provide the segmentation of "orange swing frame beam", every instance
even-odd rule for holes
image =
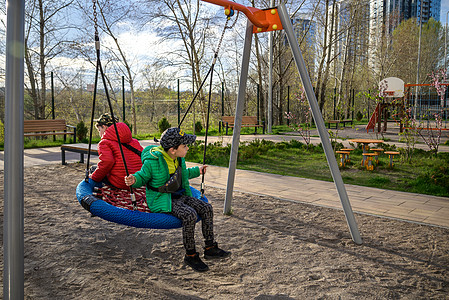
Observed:
[[[283,29],[279,15],[276,8],[270,8],[262,10],[254,7],[248,7],[231,1],[225,0],[200,0],[206,2],[224,7],[226,16],[230,17],[233,15],[233,11],[239,11],[245,14],[254,26],[253,33],[258,33],[271,31],[282,30]]]

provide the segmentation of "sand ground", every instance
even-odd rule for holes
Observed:
[[[449,230],[441,228],[364,215],[355,215],[364,242],[361,246],[353,243],[342,211],[279,200],[264,196],[234,192],[233,216],[222,215],[225,190],[208,188],[206,194],[214,207],[216,238],[220,245],[234,254],[224,261],[209,261],[210,272],[197,274],[183,263],[183,249],[180,229],[165,230],[139,229],[116,224],[92,216],[77,203],[75,196],[75,187],[83,177],[84,165],[70,164],[65,166],[51,165],[25,168],[25,299],[270,299],[449,299]],[[202,252],[200,226],[197,225],[197,248]],[[0,210],[3,220],[3,200]],[[1,171],[0,180],[4,177]]]

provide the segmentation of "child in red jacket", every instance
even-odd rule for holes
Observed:
[[[96,120],[96,127],[100,135],[101,139],[98,145],[99,162],[96,169],[89,177],[98,182],[102,182],[108,185],[121,189],[129,189],[123,181],[123,177],[126,176],[126,172],[121,154],[115,129],[112,118],[108,113],[105,113]],[[125,123],[119,122],[115,117],[117,129],[125,158],[127,164],[128,172],[132,174],[140,170],[142,166],[141,157],[131,148],[135,148],[140,153],[143,149],[139,142],[133,138],[130,129]]]

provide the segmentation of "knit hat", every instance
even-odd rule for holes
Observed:
[[[170,148],[178,146],[182,144],[186,144],[186,145],[194,143],[196,139],[196,135],[188,134],[184,133],[181,129],[176,127],[172,127],[164,131],[161,136],[160,141],[161,146],[165,149],[170,149]]]
[[[95,120],[97,126],[104,126],[102,125],[108,126],[108,127],[113,125],[113,121],[111,116],[109,113],[105,113],[101,115],[100,118]],[[114,117],[116,122],[118,122],[119,121],[117,117]]]

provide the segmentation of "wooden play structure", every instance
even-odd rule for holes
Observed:
[[[379,91],[378,102],[366,128],[368,134],[370,131],[379,133],[387,131],[388,119],[393,119],[399,126],[399,131],[402,133],[404,129],[403,119],[408,108],[412,107],[415,111],[418,119],[428,118],[428,115],[444,111],[444,119],[447,119],[447,113],[449,109],[447,91],[444,101],[441,101],[436,93],[431,93],[432,84],[405,84],[401,79],[394,77],[390,77],[383,80],[379,83]],[[422,91],[422,87],[428,87],[428,93]],[[425,130],[432,130],[432,127],[429,127]],[[447,82],[441,85],[449,85]],[[416,89],[415,93],[412,88]],[[418,93],[418,87],[420,91]]]
[[[387,124],[388,116],[391,111],[395,111],[398,118],[397,118],[400,124],[400,131],[402,132],[403,128],[403,124],[401,123],[401,119],[404,113],[405,114],[404,91],[404,81],[398,78],[394,77],[390,77],[383,80],[379,83],[379,99],[382,99],[378,103],[372,115],[366,128],[368,133],[372,130],[374,133],[377,126],[377,133],[384,132],[387,130]]]

